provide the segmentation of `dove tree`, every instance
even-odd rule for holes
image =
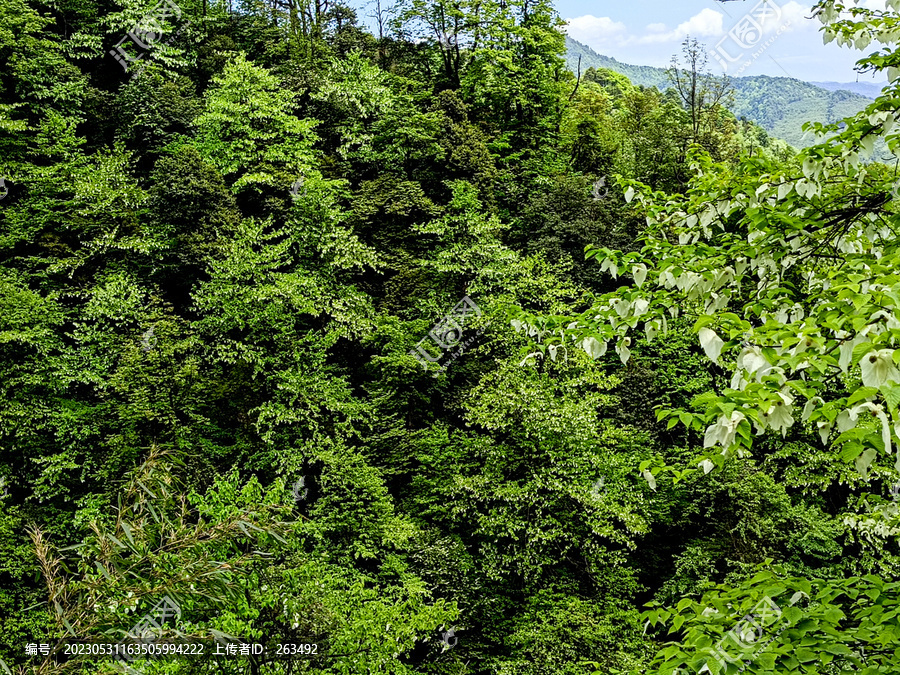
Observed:
[[[814,6],[812,15],[821,22],[825,41],[864,49],[876,41],[885,46],[857,63],[859,71],[886,71],[890,84],[864,111],[840,124],[806,124],[820,141],[786,165],[759,158],[744,158],[736,168],[716,164],[697,147],[691,153],[692,180],[685,195],[666,195],[635,181],[619,180],[627,200],[647,218],[641,250],[627,253],[589,246],[585,251],[621,286],[596,298],[582,315],[547,317],[514,309],[513,323],[539,342],[536,353],[553,355],[561,344],[578,343],[591,358],[600,358],[612,342],[623,363],[630,359],[629,347],[639,332],[650,339],[668,330],[670,319],[690,317],[700,347],[727,379],[721,390],[704,393],[693,400],[693,410],[658,410],[659,418],[702,434],[703,450],[687,470],[644,462],[640,468],[651,475],[670,470],[678,481],[688,473],[713,471],[734,457],[748,456],[755,437],[803,430],[823,444],[835,461],[853,463],[863,484],[875,477],[896,484],[900,467],[900,245],[897,240],[896,170],[871,159],[879,139],[899,159],[900,144],[897,132],[900,56],[893,48],[900,39],[900,0],[887,0],[883,10],[824,0]],[[648,628],[666,626],[671,640],[645,672],[774,673],[847,672],[851,667],[869,673],[897,672],[900,657],[892,645],[900,587],[875,575],[846,579],[792,579],[775,567],[736,585],[722,585],[696,602],[686,597],[669,609],[653,603],[644,616]],[[862,534],[892,538],[900,533],[900,508],[863,493],[864,514],[845,517]],[[777,621],[764,622],[758,609],[778,606]]]
[[[633,341],[640,333],[650,340],[668,330],[671,318],[693,318],[699,344],[710,360],[731,375],[726,389],[697,396],[693,411],[658,410],[658,417],[702,433],[704,451],[686,471],[645,461],[640,469],[653,475],[672,470],[677,478],[701,470],[708,473],[734,456],[746,456],[755,437],[770,431],[785,436],[789,430],[805,423],[844,461],[853,462],[864,481],[870,469],[894,479],[900,470],[900,318],[900,249],[897,242],[898,206],[891,194],[897,172],[878,162],[864,162],[879,138],[900,158],[897,130],[900,57],[884,50],[859,61],[860,70],[886,70],[892,83],[865,111],[839,125],[807,124],[820,140],[786,165],[763,158],[745,158],[735,167],[715,163],[696,146],[690,154],[692,179],[685,195],[666,195],[634,180],[618,179],[627,200],[646,220],[642,249],[627,253],[589,246],[585,254],[622,285],[614,291],[595,297],[589,309],[578,316],[545,316],[513,309],[513,326],[529,332],[538,345],[535,354],[553,357],[562,345],[578,344],[595,360],[612,345],[624,364],[629,360]],[[841,13],[842,4],[823,0],[813,13],[823,25],[825,40],[864,48],[874,40],[891,46],[900,39],[900,1],[888,2],[885,12],[856,7]]]

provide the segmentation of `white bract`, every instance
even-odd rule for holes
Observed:
[[[647,276],[647,267],[642,264],[632,267],[632,274],[636,284],[639,288],[642,286]]]
[[[604,355],[607,350],[607,342],[601,342],[593,337],[587,337],[582,342],[582,347],[585,351],[592,359],[596,359]]]
[[[713,362],[718,361],[719,356],[725,343],[717,336],[715,332],[707,328],[702,328],[699,333],[700,343],[706,354]]]
[[[728,416],[722,415],[715,424],[709,426],[706,431],[704,439],[704,447],[711,447],[716,444],[720,445],[726,449],[730,448],[734,443],[738,426],[747,417],[742,413],[736,410]]]
[[[792,414],[792,397],[788,394],[782,392],[778,392],[774,400],[765,401],[758,412],[759,421],[755,423],[756,431],[759,435],[767,429],[775,431],[782,431],[783,437],[788,429],[795,423]]]
[[[861,373],[863,384],[868,387],[873,387],[877,388],[888,382],[900,382],[900,372],[894,365],[892,360],[893,354],[893,350],[889,349],[872,351],[865,355],[860,362]]]

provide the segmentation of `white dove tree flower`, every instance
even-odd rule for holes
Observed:
[[[700,343],[706,354],[713,362],[717,362],[725,342],[712,330],[708,328],[702,328],[699,332]]]
[[[859,363],[864,386],[877,388],[888,382],[900,383],[900,373],[893,362],[894,349],[882,349],[869,352],[865,354]]]
[[[594,337],[588,337],[583,340],[581,345],[585,352],[593,359],[598,359],[606,353],[607,349],[607,342],[598,340]]]
[[[631,337],[624,337],[618,341],[615,347],[616,354],[618,354],[623,365],[626,365],[631,354],[629,347],[631,344]]]
[[[775,400],[770,403],[768,410],[763,410],[760,414],[760,428],[770,428],[774,431],[781,431],[784,437],[788,430],[794,423],[791,404],[793,400],[790,395],[779,391]]]
[[[756,382],[760,382],[762,378],[773,373],[775,368],[762,353],[762,348],[756,345],[752,345],[745,348],[739,355],[736,362],[736,369],[732,378],[731,387],[734,389],[744,389],[747,383],[743,370],[748,375],[753,377]]]
[[[824,402],[822,398],[817,396],[814,396],[808,400],[803,409],[801,415],[801,421],[805,422],[809,420],[813,412],[817,406],[821,406]]]
[[[632,307],[631,303],[627,300],[619,299],[614,302],[614,306],[615,310],[620,317],[624,318],[628,316]]]
[[[890,423],[882,407],[871,402],[865,402],[856,406],[850,410],[850,415],[854,416],[854,422],[863,411],[867,411],[872,417],[877,419],[881,424],[881,438],[885,451],[889,454],[892,452]]]
[[[715,424],[709,426],[706,430],[704,441],[704,448],[711,447],[716,444],[720,445],[726,450],[734,444],[739,423],[747,418],[741,411],[733,410],[729,416],[721,415]]]
[[[826,420],[818,420],[816,423],[820,435],[821,441],[823,445],[827,445],[828,439],[829,436],[833,427],[833,423],[831,423]]]
[[[604,272],[609,271],[613,279],[617,279],[618,267],[614,261],[610,259],[605,259],[601,265],[601,271]]]
[[[648,270],[646,266],[641,264],[632,267],[632,275],[636,284],[639,289],[643,284],[647,276]]]

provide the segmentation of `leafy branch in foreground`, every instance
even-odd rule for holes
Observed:
[[[722,584],[710,586],[701,599],[684,598],[674,608],[666,609],[653,601],[643,615],[647,628],[664,628],[669,636],[678,636],[662,649],[647,672],[657,675],[685,672],[707,672],[717,675],[741,672],[754,673],[862,672],[872,674],[897,672],[896,636],[899,631],[900,583],[886,582],[874,575],[858,576],[836,579],[821,578],[805,579],[788,575],[784,568],[767,560],[753,577],[737,587]]]
[[[169,596],[186,612],[192,624],[199,624],[217,608],[232,606],[244,591],[234,578],[266,554],[262,550],[290,530],[292,523],[280,520],[283,511],[272,494],[255,509],[223,508],[220,513],[197,508],[198,495],[181,492],[174,471],[183,464],[178,454],[153,447],[147,459],[128,476],[111,515],[107,518],[99,517],[89,523],[90,531],[78,545],[57,552],[39,527],[29,529],[36,556],[42,569],[60,640],[45,660],[32,671],[41,674],[71,672],[79,662],[54,663],[54,656],[62,650],[62,638],[108,638],[111,643],[124,638],[132,624],[161,597]],[[210,638],[210,631],[196,630],[191,637]],[[226,479],[219,479],[209,490],[224,488]],[[259,489],[253,480],[243,490]]]
[[[538,317],[522,311],[515,315],[514,326],[527,329],[551,355],[564,343],[577,342],[593,359],[602,356],[612,340],[623,364],[631,357],[629,347],[640,325],[648,340],[668,330],[668,317],[692,317],[702,350],[712,362],[731,373],[730,386],[720,394],[710,392],[694,400],[699,412],[659,411],[660,418],[676,418],[691,429],[705,432],[705,454],[696,461],[705,473],[722,466],[727,457],[750,450],[752,436],[776,430],[784,434],[796,423],[795,414],[818,430],[823,442],[841,450],[842,460],[853,461],[864,480],[878,452],[890,455],[900,432],[900,350],[896,350],[900,334],[896,312],[900,306],[900,247],[896,239],[900,218],[887,196],[885,167],[860,165],[856,151],[826,143],[808,150],[801,171],[794,175],[764,160],[745,159],[736,171],[714,163],[696,150],[692,157],[693,179],[687,196],[656,194],[636,181],[626,181],[625,200],[640,202],[648,223],[640,252],[624,253],[589,246],[587,250],[615,280],[622,271],[633,282],[595,299],[593,306],[578,317]],[[900,471],[900,454],[893,466]]]

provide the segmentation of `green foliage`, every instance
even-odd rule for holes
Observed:
[[[733,459],[773,460],[778,436],[804,446],[823,444],[822,464],[851,465],[855,472],[830,469],[821,483],[832,489],[847,481],[862,493],[841,505],[843,527],[829,527],[815,511],[794,511],[792,524],[759,517],[760,512],[789,514],[793,510],[784,496],[765,508],[754,497],[773,493],[762,476],[745,482],[749,489],[736,502],[758,514],[726,526],[733,542],[759,537],[749,548],[755,557],[779,541],[775,533],[811,531],[794,565],[811,576],[839,553],[828,541],[843,531],[845,537],[889,543],[880,570],[893,567],[897,508],[872,493],[872,480],[896,478],[900,457],[893,452],[898,441],[896,345],[896,210],[888,195],[891,185],[885,167],[860,163],[860,154],[871,152],[879,138],[895,146],[892,94],[887,93],[839,128],[813,125],[820,136],[830,131],[834,136],[802,152],[797,164],[781,165],[767,157],[744,158],[737,166],[716,163],[696,146],[691,152],[692,180],[685,196],[664,195],[637,181],[621,180],[626,202],[633,202],[647,220],[640,251],[614,251],[590,244],[586,250],[615,281],[621,271],[629,283],[594,298],[590,309],[579,315],[548,317],[515,310],[513,324],[537,338],[541,353],[579,346],[593,358],[603,357],[610,340],[624,365],[640,325],[648,338],[668,334],[670,317],[691,319],[701,349],[718,372],[721,383],[691,400],[692,411],[659,407],[656,415],[670,427],[683,426],[699,453],[692,458],[646,460],[638,466],[652,488],[659,477],[671,472],[675,483],[729,467]],[[866,671],[887,673],[896,668],[894,653],[864,642],[882,630],[892,634],[891,617],[857,602],[842,608],[841,593],[856,601],[866,583],[892,592],[891,586],[875,575],[839,583],[821,581],[808,609],[786,608],[780,646],[748,655],[747,639],[735,641],[746,653],[710,660],[710,651],[723,630],[710,636],[709,627],[718,625],[728,599],[745,598],[746,589],[720,585],[721,595],[695,602],[685,597],[675,609],[648,612],[650,625],[673,618],[670,631],[677,639],[656,658],[659,674],[683,667],[720,672],[800,672],[806,662],[834,664],[835,671],[859,665],[856,649],[874,650]],[[862,24],[890,42],[899,17],[870,17],[867,10],[859,10],[872,24],[842,19],[829,1],[818,3],[827,34],[863,47],[870,39],[850,30]],[[699,541],[680,564],[701,578],[714,574],[714,551]],[[874,68],[895,68],[892,57],[875,55],[860,62]],[[763,589],[752,598],[780,596],[786,587]],[[809,580],[792,581],[810,597]],[[773,433],[779,434],[766,443],[753,440]]]
[[[560,19],[548,2],[475,3],[416,0],[391,9],[376,3],[380,32],[369,36],[346,5],[186,0],[160,27],[171,42],[153,44],[134,80],[107,53],[149,10],[143,3],[11,1],[0,7],[0,190],[0,478],[0,671],[113,673],[113,661],[57,659],[64,635],[117,641],[164,595],[177,600],[182,614],[164,634],[272,643],[317,640],[325,656],[314,660],[245,659],[142,661],[147,675],[337,673],[483,675],[663,672],[696,664],[736,617],[768,592],[792,623],[753,663],[757,672],[811,671],[810,651],[835,672],[864,660],[872,672],[894,672],[891,578],[900,571],[900,508],[890,500],[897,429],[894,208],[889,168],[856,160],[880,133],[893,145],[890,95],[799,157],[759,119],[738,119],[715,101],[686,101],[612,65],[584,62],[580,82],[566,70]],[[27,643],[52,643],[54,656],[26,657]],[[894,69],[893,56],[875,54],[866,63]],[[753,574],[769,558],[778,581]],[[442,358],[424,368],[417,346]]]
[[[276,78],[246,60],[240,53],[213,82],[206,94],[206,108],[194,121],[197,131],[197,147],[201,154],[231,182],[234,192],[249,186],[283,187],[286,182],[278,180],[280,174],[290,176],[302,173],[309,168],[312,160],[310,150],[315,138],[312,133],[314,121],[298,119],[292,115],[293,95],[282,90]]]
[[[684,668],[699,670],[705,668],[712,673],[736,673],[740,669],[752,673],[807,673],[811,668],[839,672],[851,669],[874,673],[890,673],[896,664],[891,635],[897,630],[894,626],[897,585],[871,575],[861,577],[809,579],[791,576],[769,560],[750,579],[736,587],[720,585],[711,586],[699,600],[685,598],[673,609],[662,609],[654,602],[643,615],[649,627],[667,628],[669,634],[683,636],[659,654],[648,672],[661,674]]]

